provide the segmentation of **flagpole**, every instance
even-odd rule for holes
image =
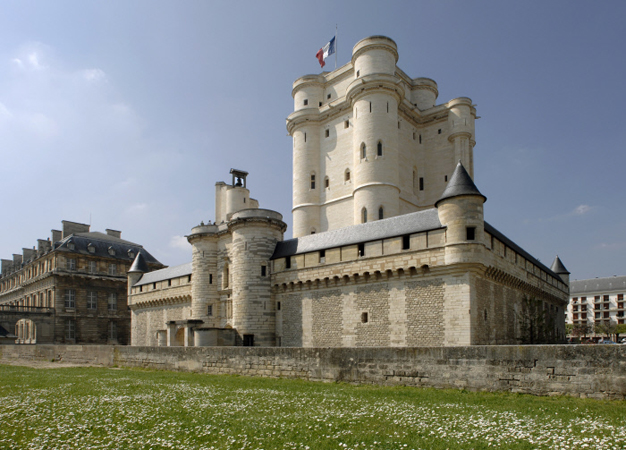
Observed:
[[[338,48],[337,31],[337,23],[336,25],[335,43],[335,70],[337,67],[337,58]]]

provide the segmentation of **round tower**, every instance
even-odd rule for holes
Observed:
[[[471,99],[465,97],[461,97],[451,100],[448,104],[449,109],[448,122],[450,130],[450,135],[447,139],[454,144],[454,156],[456,161],[461,161],[472,179],[474,178],[473,163],[473,148],[476,143],[474,139],[474,130],[475,114]]]
[[[434,107],[438,96],[438,87],[436,82],[429,78],[415,78],[412,92],[412,99],[414,104],[422,111]]]
[[[352,134],[354,178],[354,199],[353,203],[355,223],[358,223],[396,216],[400,213],[400,207],[398,130],[400,126],[397,107],[404,96],[404,89],[397,84],[395,74],[398,57],[397,47],[394,41],[384,36],[373,36],[358,42],[353,49],[352,63],[355,71],[355,80],[348,86],[346,97],[350,102],[353,112],[354,129]]]
[[[277,242],[282,240],[286,225],[282,220],[282,215],[274,211],[263,209],[253,209],[236,212],[228,226],[232,236],[232,243],[230,251],[232,280],[232,325],[237,331],[243,345],[264,346],[276,346],[275,320],[276,308],[271,298],[270,260]]]
[[[323,77],[318,75],[309,75],[295,80],[292,94],[294,101],[294,111],[288,119],[288,130],[293,139],[293,236],[298,237],[320,230],[320,198],[321,182],[320,161],[321,129],[319,119],[319,109],[323,96]]]
[[[446,226],[446,249],[445,264],[475,261],[476,257],[473,250],[462,244],[484,243],[484,220],[483,205],[486,199],[477,188],[460,160],[448,184],[441,197],[435,204],[441,224]]]
[[[191,319],[197,319],[202,320],[210,325],[217,326],[217,322],[211,323],[213,319],[218,320],[219,316],[218,312],[219,298],[217,290],[217,249],[218,239],[217,235],[218,229],[217,225],[206,225],[202,224],[191,229],[191,233],[188,237],[188,241],[192,246],[192,288]]]

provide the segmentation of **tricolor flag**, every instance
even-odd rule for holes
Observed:
[[[317,52],[316,56],[322,68],[325,66],[325,59],[329,56],[335,53],[335,36],[330,41]]]

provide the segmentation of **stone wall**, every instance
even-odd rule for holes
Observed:
[[[244,347],[139,347],[92,345],[20,345],[16,346],[0,346],[0,362],[33,360],[60,361],[71,363],[187,371],[217,374],[237,374],[251,376],[298,378],[315,381],[365,383],[490,391],[506,391],[539,395],[567,395],[608,399],[626,399],[626,365],[619,363],[626,360],[626,346],[610,345],[498,346],[387,348],[278,348]]]

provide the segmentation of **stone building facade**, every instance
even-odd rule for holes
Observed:
[[[279,213],[259,208],[246,187],[247,172],[232,170],[232,183],[217,182],[215,223],[200,224],[187,236],[194,252],[191,264],[149,273],[138,257],[129,273],[129,302],[132,312],[132,344],[137,345],[237,345],[327,347],[372,346],[443,346],[518,343],[521,336],[520,319],[524,314],[524,296],[540,299],[553,339],[563,338],[569,279],[565,270],[547,268],[484,220],[483,204],[486,199],[473,182],[474,121],[477,113],[470,99],[460,98],[436,106],[437,84],[428,78],[411,78],[397,67],[397,46],[390,38],[375,36],[356,43],[351,62],[332,72],[302,77],[293,84],[295,110],[287,120],[287,128],[293,139],[293,205],[294,239],[282,240],[286,227]]]
[[[141,254],[150,270],[164,267],[140,245],[121,239],[121,232],[109,229],[104,233],[90,231],[89,225],[62,220],[62,230],[53,230],[50,239],[39,239],[37,247],[22,249],[22,254],[14,254],[12,259],[1,259],[0,292],[0,323],[6,330],[15,331],[16,343],[105,343],[128,344],[130,340],[130,315],[127,304],[127,271],[137,255]]]

